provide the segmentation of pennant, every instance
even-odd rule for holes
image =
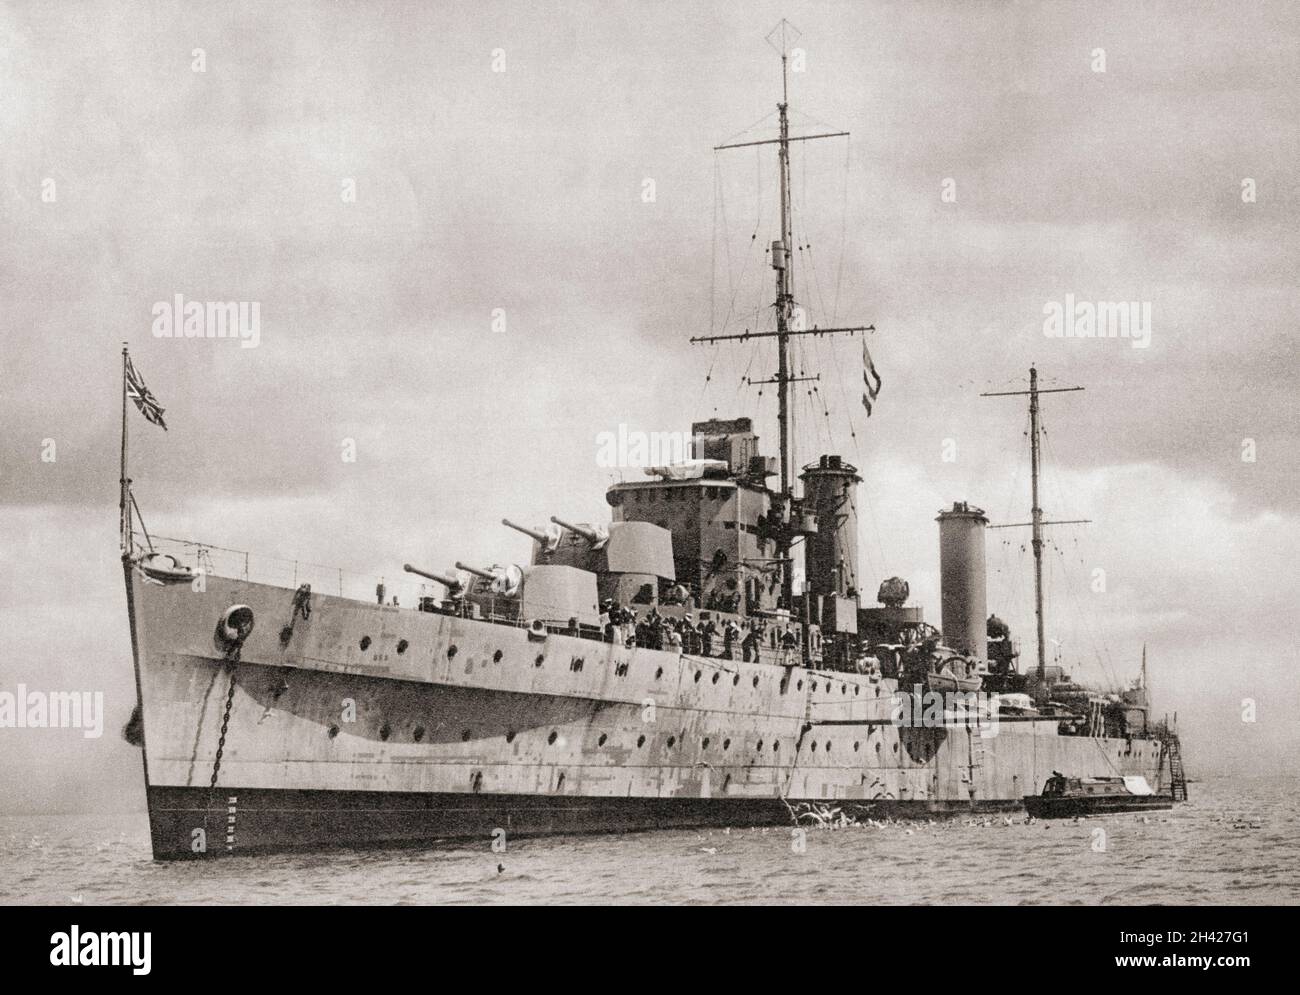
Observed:
[[[865,391],[862,397],[862,402],[869,418],[872,412],[873,404],[880,391],[882,380],[875,367],[870,355],[864,334],[863,345],[863,375]]]
[[[145,418],[150,422],[161,427],[166,431],[167,427],[162,417],[165,410],[159,403],[140,377],[128,354],[126,361],[127,393]]]

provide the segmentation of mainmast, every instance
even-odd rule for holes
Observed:
[[[792,548],[799,531],[796,524],[791,423],[790,384],[805,380],[816,380],[817,376],[795,377],[790,368],[790,338],[801,335],[822,335],[874,331],[874,325],[828,328],[803,328],[796,322],[792,272],[793,238],[790,203],[790,144],[794,142],[849,136],[847,131],[790,136],[788,114],[789,50],[786,44],[799,32],[783,19],[768,36],[768,43],[777,48],[772,38],[779,34],[782,69],[782,99],[777,106],[779,114],[779,138],[726,144],[715,147],[715,151],[772,144],[777,144],[780,180],[780,237],[771,244],[771,263],[776,272],[775,331],[691,337],[692,344],[769,337],[777,338],[777,371],[772,379],[747,381],[752,385],[776,383],[778,390],[778,406],[780,481],[776,497],[778,522],[773,532],[781,574],[782,601],[785,608],[793,609],[793,569]]]
[[[1039,686],[1045,686],[1045,631],[1042,576],[1042,512],[1039,501],[1040,446],[1039,427],[1039,405],[1036,367],[1030,367],[1030,393],[1031,479],[1031,518],[1035,581],[1035,605],[1037,648],[1037,674]]]
[[[1029,396],[1031,467],[1031,522],[989,526],[992,528],[1005,528],[1031,526],[1034,561],[1036,633],[1037,639],[1037,692],[1041,698],[1046,695],[1045,654],[1045,620],[1042,561],[1043,535],[1042,529],[1046,525],[1081,524],[1090,520],[1073,520],[1045,521],[1039,501],[1040,443],[1039,394],[1044,393],[1083,391],[1082,386],[1039,389],[1036,367],[1030,366],[1030,387],[1028,391],[986,392],[979,396]]]
[[[792,280],[792,238],[789,197],[788,54],[784,49],[784,33],[783,29],[782,66],[782,101],[779,105],[779,151],[781,240],[772,246],[773,262],[777,274],[775,307],[778,333],[778,408],[780,459],[780,488],[783,518],[788,520],[793,502],[792,459],[789,402],[789,327],[793,309]],[[784,528],[777,539],[777,555],[784,565],[782,576],[782,596],[787,608],[792,607],[793,589],[793,572],[791,565],[791,533]]]

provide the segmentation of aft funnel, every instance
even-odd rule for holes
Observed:
[[[987,658],[985,532],[988,520],[983,511],[964,502],[955,502],[951,510],[941,511],[938,517],[940,538],[941,627],[945,644],[965,654],[981,659]]]

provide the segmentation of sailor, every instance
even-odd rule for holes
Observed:
[[[780,639],[782,649],[783,665],[789,666],[793,664],[794,650],[797,645],[797,638],[791,628],[787,625]]]
[[[703,625],[701,632],[702,650],[702,655],[709,658],[712,654],[712,649],[713,641],[717,633],[717,626],[711,618],[707,623]]]
[[[700,635],[697,625],[688,614],[683,624],[683,639],[688,652],[699,655],[700,649]]]
[[[724,628],[724,639],[723,656],[727,659],[734,659],[735,645],[740,633],[740,629],[734,619],[728,621]]]
[[[650,644],[651,648],[658,650],[663,649],[666,635],[667,624],[662,616],[657,616],[649,623]]]

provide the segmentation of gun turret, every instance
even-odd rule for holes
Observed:
[[[468,565],[457,560],[456,568],[467,572],[490,582],[490,588],[493,593],[514,596],[518,594],[523,580],[523,571],[516,565],[500,566],[496,565],[486,570]]]
[[[404,564],[403,568],[405,572],[412,573],[434,581],[447,587],[452,596],[459,596],[463,591],[464,586],[461,581],[453,576],[419,569],[409,564]]]
[[[608,535],[602,531],[565,522],[557,517],[551,516],[550,521],[582,537],[594,546],[599,546],[608,540]]]

